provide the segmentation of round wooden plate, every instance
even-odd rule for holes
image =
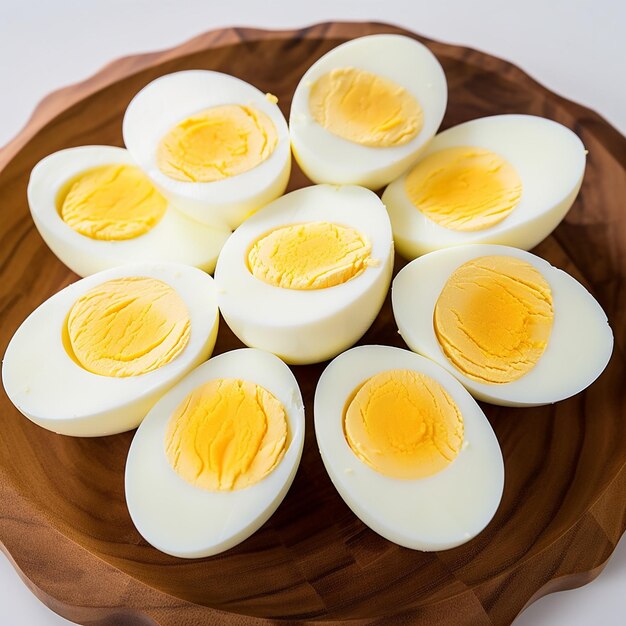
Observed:
[[[323,365],[294,368],[307,405],[307,435],[302,463],[289,494],[268,524],[241,545],[217,557],[191,561],[169,557],[148,546],[132,525],[125,504],[123,484],[125,457],[133,433],[98,439],[68,438],[43,430],[19,415],[3,393],[0,398],[2,429],[0,440],[0,542],[29,587],[52,609],[74,621],[104,625],[158,624],[162,626],[260,623],[267,619],[370,623],[471,624],[509,624],[524,607],[546,593],[585,584],[598,575],[626,527],[626,393],[625,389],[626,310],[626,140],[595,113],[556,96],[508,63],[473,50],[431,42],[386,24],[330,23],[295,31],[229,29],[211,32],[169,51],[118,60],[85,82],[56,92],[43,101],[24,130],[0,154],[0,252],[1,354],[19,323],[41,302],[76,278],[46,247],[32,224],[25,197],[29,172],[38,160],[57,149],[92,143],[121,145],[121,122],[125,106],[139,89],[159,75],[187,68],[208,68],[231,73],[277,95],[286,115],[296,83],[310,63],[345,39],[381,32],[403,33],[425,42],[440,59],[449,83],[449,104],[443,127],[494,113],[532,113],[557,120],[578,132],[590,153],[582,192],[563,224],[534,251],[569,272],[589,288],[607,312],[616,336],[615,352],[607,370],[587,392],[553,406],[530,409],[484,407],[502,446],[506,468],[505,492],[499,511],[487,529],[467,545],[441,553],[420,553],[393,545],[364,526],[342,501],[328,479],[317,450],[312,424],[312,396]],[[401,345],[388,301],[362,342]],[[215,353],[241,346],[223,323]],[[298,170],[291,179],[291,189],[307,184]]]

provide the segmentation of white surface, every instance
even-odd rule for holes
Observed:
[[[501,0],[318,0],[308,3],[285,0],[252,0],[214,3],[203,0],[14,0],[0,0],[0,145],[8,141],[26,121],[37,101],[50,91],[89,76],[107,62],[119,56],[173,46],[205,30],[232,25],[251,25],[270,28],[289,28],[329,19],[375,20],[396,23],[436,39],[475,47],[513,61],[554,91],[597,110],[622,131],[626,133],[626,81],[622,80],[626,43],[622,30],[626,19],[626,3],[615,0],[528,0],[516,6]],[[515,626],[585,626],[589,624],[619,626],[626,611],[626,538],[622,541],[599,580],[576,591],[554,594],[534,604],[515,622]],[[4,557],[0,562],[0,624],[15,626],[50,626],[69,623],[46,610],[23,585]]]

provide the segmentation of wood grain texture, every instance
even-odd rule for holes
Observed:
[[[331,23],[294,31],[228,29],[207,33],[173,50],[118,60],[87,81],[54,93],[43,101],[24,130],[0,154],[0,267],[1,353],[18,325],[38,304],[76,278],[48,250],[32,225],[25,198],[29,172],[38,160],[57,149],[92,143],[121,145],[121,122],[125,106],[139,89],[159,75],[181,69],[206,68],[231,73],[277,95],[286,114],[296,82],[313,61],[346,39],[373,33],[400,32],[424,41],[442,62],[449,84],[449,105],[443,127],[484,115],[512,112],[543,115],[576,130],[589,150],[588,168],[579,198],[561,226],[534,251],[585,283],[606,310],[616,336],[615,354],[603,376],[586,392],[554,406],[526,409],[483,406],[503,448],[506,470],[505,492],[499,511],[487,529],[467,545],[445,552],[426,554],[403,549],[374,534],[353,515],[331,485],[318,454],[312,426],[312,396],[323,365],[294,368],[307,406],[307,432],[302,463],[290,492],[274,516],[254,536],[222,555],[190,562],[167,556],[148,546],[133,527],[124,500],[123,469],[132,433],[99,439],[77,439],[53,435],[19,416],[2,391],[0,453],[0,543],[27,584],[52,609],[78,623],[103,625],[147,625],[248,624],[303,621],[369,623],[442,624],[509,624],[526,605],[547,593],[588,583],[599,573],[626,527],[626,393],[625,389],[626,311],[626,140],[595,113],[552,94],[514,66],[479,52],[425,40],[395,27],[379,24]],[[401,345],[388,302],[362,342]],[[215,353],[241,346],[223,323]],[[291,190],[307,183],[300,171],[293,172]]]

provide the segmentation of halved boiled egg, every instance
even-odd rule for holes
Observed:
[[[604,311],[590,293],[574,278],[533,254],[514,248],[495,245],[468,245],[433,252],[411,262],[397,274],[392,287],[393,312],[402,337],[411,349],[439,363],[455,376],[476,398],[499,405],[529,406],[553,403],[569,397],[585,389],[602,373],[610,358],[613,346],[613,336]]]
[[[153,181],[157,188],[181,210],[197,220],[211,226],[234,228],[251,214],[283,193],[290,175],[291,159],[288,127],[274,97],[233,76],[206,70],[189,70],[166,75],[151,82],[136,95],[127,108],[123,123],[124,142],[134,159]]]
[[[469,541],[485,528],[496,512],[503,492],[504,466],[498,441],[482,410],[458,381],[436,363],[406,350],[385,346],[360,346],[345,352],[332,361],[321,376],[315,393],[314,408],[315,433],[323,462],[334,485],[346,503],[365,524],[388,540],[409,548],[427,551],[448,549]]]
[[[137,431],[129,451],[125,479],[127,505],[134,523],[144,538],[157,549],[178,557],[194,558],[213,555],[236,545],[252,534],[271,516],[285,496],[297,471],[303,448],[305,424],[303,403],[297,382],[288,367],[274,355],[255,349],[240,349],[216,356],[194,370],[165,395],[152,409]]]
[[[90,276],[70,285],[44,302],[21,324],[8,345],[3,362],[2,375],[5,391],[18,410],[38,425],[61,434],[80,436],[101,436],[125,431],[136,427],[156,401],[185,374],[211,354],[215,343],[219,319],[213,278],[200,270],[180,264],[149,264],[143,263],[114,268]]]
[[[577,135],[559,123],[540,117],[516,114],[495,116],[472,120],[443,131],[434,138],[415,165],[388,186],[382,197],[390,215],[396,247],[402,256],[411,259],[437,249],[471,243],[492,243],[530,249],[550,234],[563,218],[573,203],[581,186],[585,168],[586,150]]]
[[[437,59],[423,44],[407,36],[383,34],[362,37],[347,42],[331,50],[312,65],[303,76],[294,93],[290,115],[290,131],[294,156],[305,174],[315,183],[354,184],[377,190],[400,175],[416,158],[436,132],[444,115],[447,101],[447,87],[444,73]]]
[[[229,229],[206,226],[178,211],[158,192],[150,180],[136,165],[125,149],[108,146],[83,146],[62,150],[50,155],[38,163],[32,171],[28,188],[28,199],[33,219],[43,239],[59,259],[80,276],[85,276],[113,267],[133,262],[181,262],[212,273],[220,250],[230,233]]]
[[[393,244],[388,217],[384,206],[374,193],[361,187],[320,185],[294,191],[276,200],[242,224],[227,241],[219,257],[215,274],[220,310],[229,327],[246,345],[273,352],[288,362],[300,364],[318,362],[334,356],[357,341],[372,323],[381,307],[389,287],[393,263]]]

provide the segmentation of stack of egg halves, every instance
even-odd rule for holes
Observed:
[[[331,361],[319,380],[314,403],[315,431],[322,459],[335,487],[357,516],[385,538],[413,549],[432,550],[454,547],[475,537],[495,515],[503,491],[504,467],[499,444],[476,398],[497,404],[534,405],[555,402],[583,390],[602,372],[612,352],[613,336],[598,302],[574,278],[527,252],[558,225],[574,201],[583,179],[586,152],[578,136],[554,121],[527,115],[501,115],[469,121],[436,134],[446,110],[447,88],[442,66],[426,47],[407,36],[375,35],[343,43],[316,61],[303,76],[293,95],[288,127],[275,98],[232,76],[197,69],[163,76],[144,87],[129,104],[122,126],[126,149],[107,146],[74,147],[48,156],[33,169],[27,195],[34,222],[53,253],[82,278],[45,302],[28,317],[8,344],[2,378],[11,401],[31,421],[61,434],[99,437],[138,427],[126,466],[126,496],[132,519],[145,539],[163,552],[182,557],[207,556],[230,548],[258,529],[281,503],[297,471],[304,440],[304,408],[298,384],[288,365]],[[394,263],[394,245],[408,262],[392,282],[392,311],[408,350],[383,346],[352,347],[375,320],[389,291]],[[220,314],[246,347],[211,358]],[[313,185],[286,194],[292,154]]]

